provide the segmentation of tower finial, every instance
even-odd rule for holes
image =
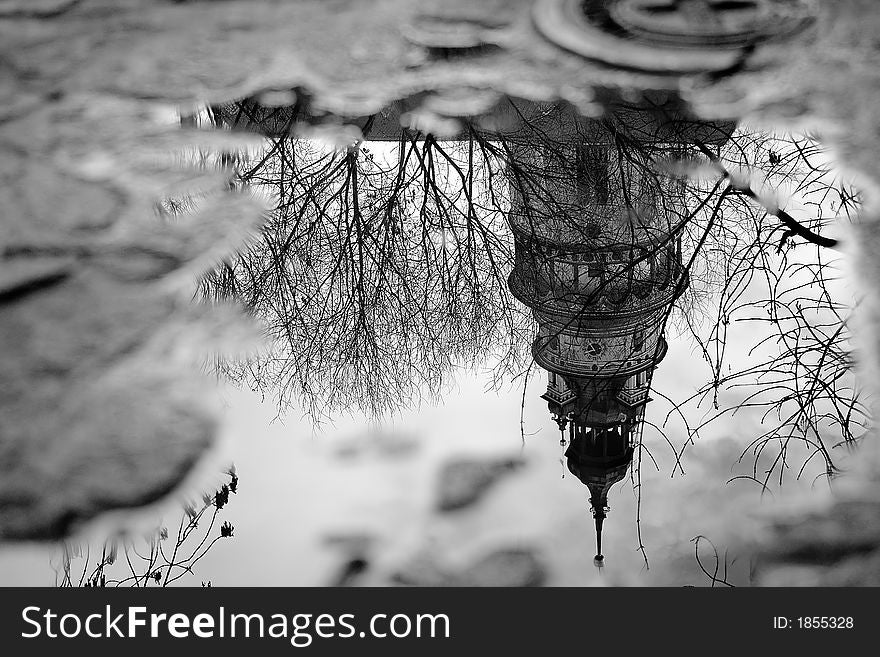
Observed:
[[[608,511],[607,500],[607,491],[598,487],[594,488],[590,486],[591,490],[590,502],[592,514],[595,522],[597,551],[594,559],[594,563],[597,567],[601,567],[604,561],[604,556],[602,552],[602,533],[604,520]]]

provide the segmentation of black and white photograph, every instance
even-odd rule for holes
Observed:
[[[872,420],[880,385],[880,2],[858,0],[0,0],[0,586],[15,615],[0,621],[20,637],[93,635],[75,613],[58,618],[26,590],[83,589],[156,589],[149,612],[195,588],[331,589],[342,603],[358,589],[575,589],[592,605],[615,588],[634,606],[581,611],[584,625],[644,608],[633,589],[831,589],[880,586],[880,440]],[[202,636],[204,627],[286,638],[294,647],[297,622],[224,618],[167,621],[128,609],[128,636]],[[842,632],[873,622],[832,604],[767,615],[765,630]],[[368,630],[371,638],[428,636],[422,616],[402,602]],[[424,598],[432,628],[455,634],[456,611]],[[368,622],[335,617],[335,651]],[[95,591],[64,594],[64,600],[138,600]]]

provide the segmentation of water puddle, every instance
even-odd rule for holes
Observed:
[[[828,8],[810,0],[699,1],[631,0],[405,3],[387,0],[366,11],[355,3],[82,2],[0,3],[0,28],[4,35],[0,135],[3,218],[0,331],[6,364],[0,394],[0,537],[14,542],[0,554],[3,583],[80,585],[257,584],[358,585],[699,585],[852,584],[867,576],[860,556],[877,547],[870,511],[870,331],[872,264],[857,250],[873,244],[873,127],[863,109],[876,69],[841,58],[876,58],[851,1]]]

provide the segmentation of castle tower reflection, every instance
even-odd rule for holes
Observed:
[[[560,430],[568,468],[589,490],[589,503],[596,525],[597,565],[602,563],[602,529],[609,510],[609,490],[625,477],[639,443],[653,371],[668,351],[663,329],[673,302],[687,288],[687,275],[683,268],[680,237],[675,228],[682,215],[668,212],[675,203],[675,182],[651,175],[649,163],[639,160],[638,154],[621,146],[621,136],[613,125],[562,113],[556,109],[528,127],[541,135],[532,139],[527,135],[512,149],[513,199],[509,220],[515,238],[515,266],[508,282],[511,293],[531,310],[539,330],[531,349],[536,363],[548,373],[548,388],[542,396]],[[536,175],[523,177],[519,172],[532,170]]]

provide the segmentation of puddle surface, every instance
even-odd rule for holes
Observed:
[[[824,6],[810,0],[670,2],[541,0],[529,2],[357,3],[0,2],[5,100],[0,112],[3,223],[0,330],[6,363],[0,396],[0,537],[68,543],[9,547],[0,556],[3,583],[128,584],[676,585],[845,584],[870,579],[878,529],[861,520],[872,489],[870,334],[873,264],[857,252],[873,243],[874,126],[865,110],[874,84],[873,11],[856,1]],[[101,514],[157,503],[156,512],[123,512],[70,537]],[[130,573],[119,575],[121,552],[148,556]]]

